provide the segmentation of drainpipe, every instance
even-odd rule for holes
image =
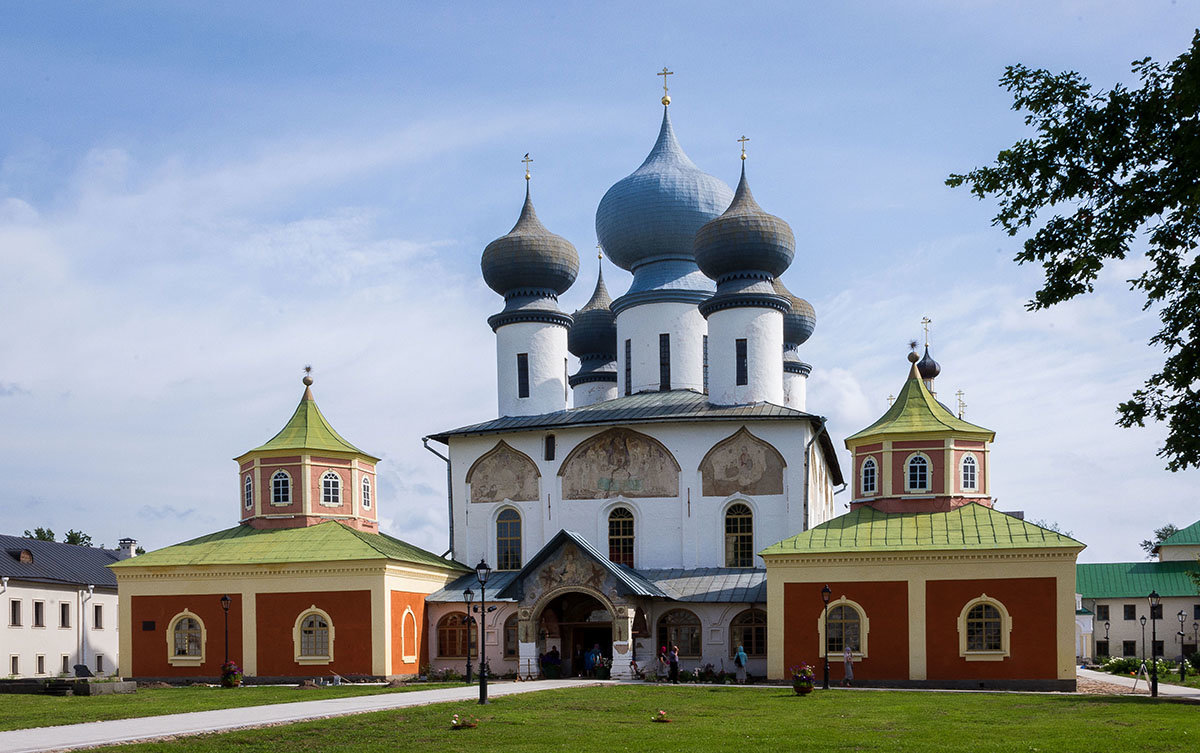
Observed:
[[[452,560],[454,557],[454,534],[453,503],[451,462],[449,457],[440,453],[429,445],[429,436],[421,438],[424,448],[447,463],[446,464],[447,486],[448,519],[449,525],[449,548],[447,552]]]
[[[812,446],[817,440],[821,434],[825,432],[827,419],[821,416],[821,424],[810,440],[806,443],[804,453],[804,518],[802,530],[808,530],[809,526],[809,515],[810,465],[810,451]]]

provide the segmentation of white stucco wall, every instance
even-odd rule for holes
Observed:
[[[559,325],[531,322],[520,322],[503,326],[496,330],[498,406],[499,416],[532,415],[562,410],[567,406],[567,329]],[[521,353],[528,353],[529,381],[529,398],[519,398],[517,356]]]
[[[709,399],[715,405],[732,405],[761,402],[783,405],[785,401],[782,370],[783,316],[778,310],[766,308],[741,307],[720,310],[712,313],[708,320],[709,352]],[[747,339],[747,384],[736,385],[736,343],[737,339]]]
[[[582,407],[617,398],[617,384],[610,382],[588,382],[574,387],[572,391],[573,397],[573,407]]]
[[[618,340],[618,395],[625,395],[625,343],[629,339],[631,351],[632,393],[660,390],[660,363],[659,334],[670,334],[671,389],[703,390],[703,338],[708,330],[707,324],[694,303],[662,302],[641,305],[621,311],[616,317]]]
[[[95,590],[90,596],[87,590],[71,586],[19,581],[14,579],[9,581],[7,589],[0,590],[0,604],[3,608],[0,623],[0,677],[9,676],[13,657],[18,657],[18,677],[56,677],[62,675],[63,657],[67,657],[67,674],[73,675],[74,664],[86,663],[95,674],[105,676],[115,673],[118,667],[118,604],[116,590]],[[11,621],[13,600],[21,603],[21,625],[13,625]],[[34,625],[35,602],[43,603],[43,626]],[[64,602],[69,607],[69,627],[60,626],[61,606]],[[94,610],[98,604],[102,612],[102,625],[94,624]],[[37,673],[37,658],[40,654],[44,658],[45,672]],[[102,657],[102,668],[97,672],[97,656]]]
[[[806,399],[807,377],[801,374],[783,372],[784,406],[798,410],[806,411]]]

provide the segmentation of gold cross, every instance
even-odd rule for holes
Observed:
[[[746,159],[746,148],[745,144],[750,140],[743,135],[742,137],[738,139],[738,140],[741,145],[741,159],[744,160]]]
[[[671,99],[668,92],[667,76],[674,75],[674,72],[669,71],[665,65],[661,72],[655,74],[663,77],[663,86],[664,94],[661,101],[664,106],[670,105]]]
[[[598,249],[598,253],[597,255],[598,259],[602,260],[603,256],[602,248],[601,244],[597,243],[596,248]]]
[[[921,321],[924,329],[925,337],[925,346],[928,347],[929,345],[929,325],[933,321],[927,317],[923,317]]]
[[[895,399],[894,395],[889,394],[887,398],[888,403],[890,408],[893,404]]]
[[[533,161],[528,152],[521,161],[525,164],[525,177],[528,182],[531,176],[530,171],[529,164]]]
[[[964,414],[964,410],[967,406],[963,399],[965,393],[961,389],[956,392],[957,401],[958,405],[958,418],[962,419]]]

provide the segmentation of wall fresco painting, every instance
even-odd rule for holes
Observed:
[[[500,502],[505,500],[516,501],[534,501],[538,499],[538,480],[540,475],[534,462],[527,456],[501,441],[497,446],[478,459],[468,471],[467,482],[470,486],[470,500],[474,503]]]
[[[781,454],[772,446],[754,436],[743,427],[732,436],[716,444],[703,459],[700,466],[703,495],[723,497],[735,494],[770,495],[783,493],[783,474],[785,463]]]
[[[565,461],[559,474],[562,478],[564,499],[602,499],[623,496],[628,498],[661,497],[675,497],[679,495],[679,465],[662,444],[647,436],[630,430],[617,428],[600,433],[578,446]]]

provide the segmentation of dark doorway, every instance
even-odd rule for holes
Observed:
[[[562,677],[581,676],[584,672],[583,656],[598,645],[602,654],[611,660],[612,654],[612,617],[603,604],[593,597],[582,593],[569,593],[557,598],[545,607],[539,620],[538,654],[546,653],[554,646],[558,646],[562,660]]]

